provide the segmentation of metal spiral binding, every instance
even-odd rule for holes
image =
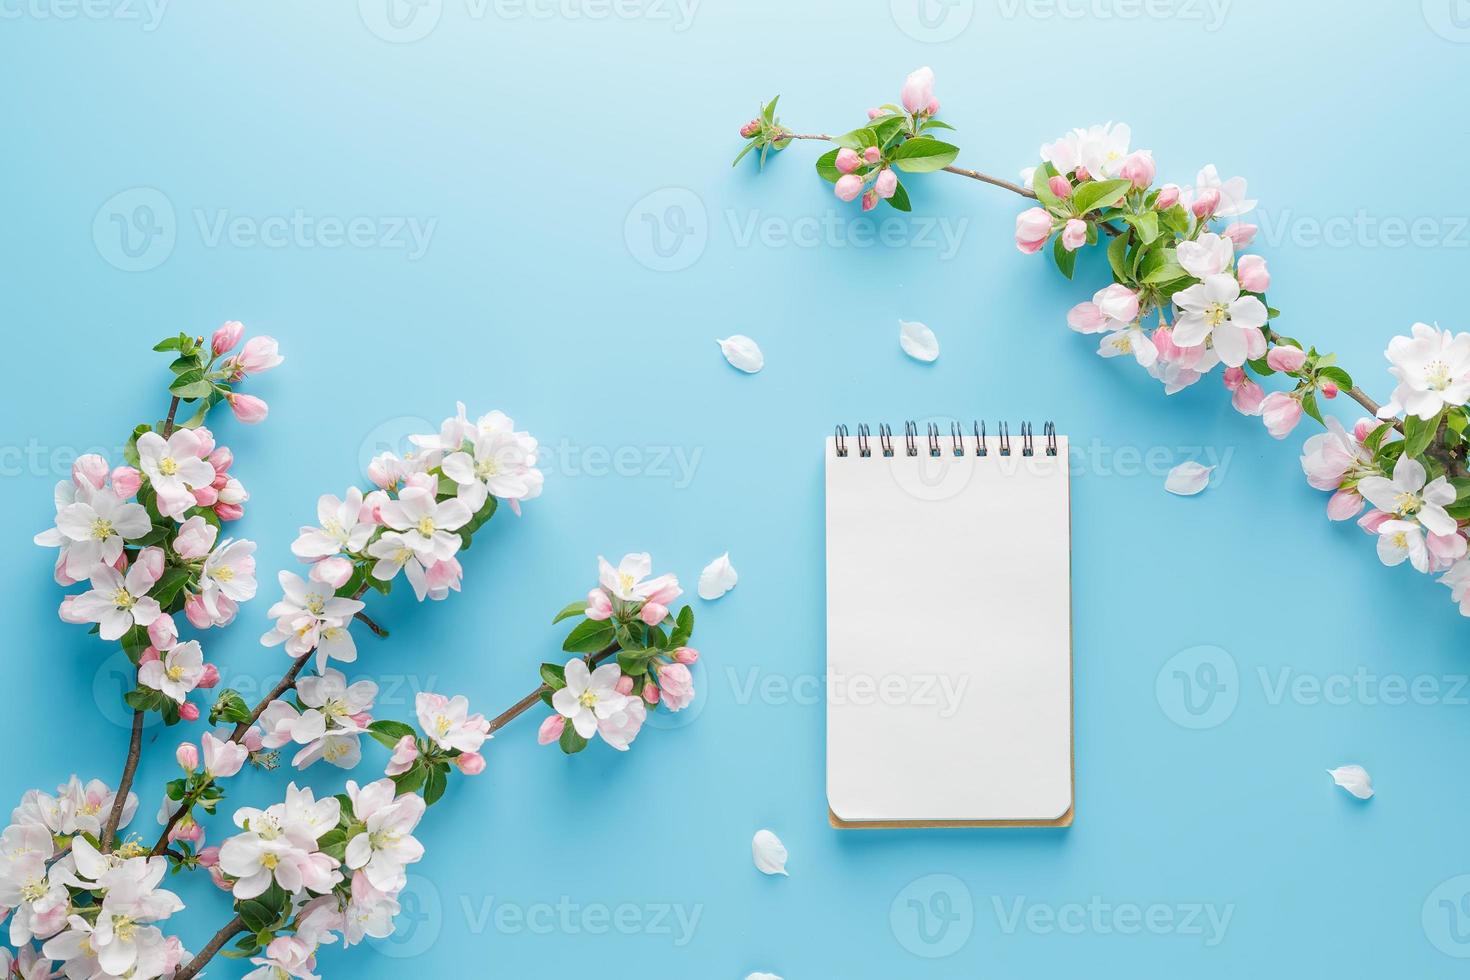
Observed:
[[[940,423],[925,422],[928,457],[941,458],[944,454]],[[919,423],[908,419],[904,424],[904,447],[906,457],[919,456]],[[1036,442],[1033,423],[1028,421],[1018,424],[1022,457],[1033,457],[1036,452]],[[950,421],[950,452],[955,457],[963,457],[966,453],[965,441],[967,436],[963,425],[957,421]],[[851,431],[846,424],[838,424],[835,428],[835,456],[846,459],[851,453]],[[867,423],[859,423],[856,428],[857,454],[864,459],[874,455],[871,443],[872,430]],[[975,445],[975,455],[981,457],[989,456],[986,422],[975,419],[971,430]],[[883,457],[890,458],[895,455],[892,427],[885,423],[878,423],[877,430],[880,452]],[[1059,453],[1058,433],[1054,422],[1048,421],[1043,424],[1044,455],[1054,457]],[[999,456],[1008,457],[1012,455],[1013,446],[1008,422],[1000,421],[996,426]]]

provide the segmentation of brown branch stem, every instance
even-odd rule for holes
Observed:
[[[204,966],[235,936],[248,930],[242,918],[237,915],[218,931],[206,946],[186,964],[173,974],[173,980],[187,980],[197,975]]]
[[[389,636],[389,632],[378,624],[363,612],[360,611],[355,614],[354,618],[363,623],[379,638],[385,638]]]

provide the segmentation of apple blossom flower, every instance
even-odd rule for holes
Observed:
[[[161,613],[158,602],[147,594],[159,578],[158,564],[146,558],[150,552],[162,556],[158,548],[143,549],[125,576],[112,567],[100,567],[91,577],[91,590],[73,598],[71,610],[86,621],[99,623],[101,639],[110,641],[118,639],[134,626],[148,627]]]
[[[1292,394],[1281,392],[1272,392],[1263,399],[1260,408],[1260,413],[1269,433],[1275,438],[1282,439],[1295,429],[1303,413],[1301,401]]]
[[[252,541],[226,539],[207,556],[200,573],[201,597],[205,607],[216,624],[224,625],[233,619],[239,603],[253,599],[257,590],[254,553],[256,546]]]
[[[278,578],[284,593],[283,598],[271,607],[268,613],[276,622],[275,628],[264,635],[260,641],[267,646],[285,644],[286,650],[292,657],[299,657],[314,649],[318,651],[317,666],[319,671],[324,670],[328,659],[335,658],[350,662],[356,655],[355,647],[345,627],[347,622],[366,606],[360,600],[338,597],[331,588],[321,583],[305,581],[293,573],[282,570]]]
[[[292,977],[301,980],[319,980],[312,971],[316,968],[314,948],[295,936],[279,934],[266,945],[264,956],[251,957],[250,962],[259,968],[244,975],[243,980],[287,980]]]
[[[1385,566],[1396,566],[1407,559],[1418,572],[1428,572],[1429,558],[1422,527],[1417,523],[1405,520],[1391,519],[1380,524],[1377,546],[1377,554]]]
[[[422,564],[428,564],[451,557],[457,552],[462,542],[456,531],[470,520],[473,514],[466,502],[458,497],[436,503],[434,491],[417,487],[405,487],[396,499],[383,504],[380,512],[387,526],[401,533],[403,542],[411,548]]]
[[[1254,254],[1240,256],[1237,262],[1237,277],[1243,288],[1247,291],[1255,293],[1265,293],[1270,284],[1270,276],[1266,261],[1262,256]]]
[[[192,773],[197,769],[199,761],[198,748],[191,742],[182,742],[176,749],[175,757],[177,762],[186,773]]]
[[[916,114],[926,110],[934,98],[933,92],[935,81],[934,72],[927,65],[909,73],[901,89],[901,103],[910,114]]]
[[[393,920],[400,910],[399,903],[392,894],[374,888],[362,870],[354,872],[351,880],[350,895],[344,914],[344,945],[353,945],[362,941],[363,937],[385,938],[394,932]]]
[[[142,663],[138,671],[138,683],[161,692],[176,702],[182,703],[190,692],[196,688],[203,674],[203,659],[200,643],[191,640],[174,646],[163,654],[161,658]]]
[[[241,353],[223,361],[222,368],[236,380],[250,374],[258,374],[277,366],[285,359],[280,355],[277,341],[268,336],[256,336],[247,341]]]
[[[631,743],[635,739],[645,720],[647,710],[643,701],[635,697],[627,697],[622,707],[605,718],[597,719],[597,730],[602,739],[618,751],[627,751]]]
[[[1363,499],[1355,490],[1340,489],[1333,493],[1327,503],[1327,514],[1330,520],[1341,521],[1350,519],[1358,514],[1364,506]]]
[[[88,578],[100,567],[115,565],[122,554],[125,541],[141,537],[149,532],[152,526],[146,509],[137,503],[125,502],[109,490],[64,483],[58,486],[56,527],[35,536],[34,543],[46,547],[63,547],[66,573],[75,581]],[[70,495],[62,487],[74,487]]]
[[[411,735],[404,735],[395,744],[389,761],[383,774],[390,777],[398,775],[408,771],[418,759],[419,753],[416,739]]]
[[[1095,333],[1103,331],[1116,331],[1124,329],[1139,317],[1139,293],[1121,284],[1114,283],[1095,293],[1091,302],[1078,303],[1068,314],[1068,323],[1071,328],[1082,333]]]
[[[428,692],[420,692],[415,699],[416,714],[421,728],[425,735],[441,749],[468,752],[478,751],[489,736],[489,722],[480,714],[468,715],[468,700],[460,694],[451,698]]]
[[[1263,389],[1255,382],[1247,377],[1243,368],[1239,366],[1227,368],[1223,374],[1224,385],[1232,392],[1232,405],[1239,413],[1247,415],[1260,415],[1262,401],[1265,396]]]
[[[248,424],[255,424],[265,420],[268,415],[268,404],[261,398],[247,394],[235,392],[229,392],[226,396],[227,403],[238,421]]]
[[[514,503],[538,496],[544,483],[544,475],[536,468],[538,443],[529,433],[515,431],[512,420],[500,412],[494,411],[479,419],[463,444],[445,448],[448,452],[441,464],[443,473],[459,485],[461,494],[472,512],[478,512],[484,503],[486,494]]]
[[[1015,239],[1018,249],[1026,254],[1033,254],[1039,251],[1050,237],[1053,227],[1053,218],[1044,208],[1032,207],[1018,215],[1016,221]]]
[[[1242,177],[1233,177],[1227,180],[1221,180],[1215,165],[1209,164],[1200,170],[1197,176],[1195,190],[1196,194],[1212,189],[1218,193],[1219,204],[1213,209],[1213,216],[1222,218],[1237,217],[1246,213],[1254,208],[1257,202],[1246,197],[1246,180]]]
[[[607,594],[600,587],[589,591],[585,615],[589,619],[597,621],[604,621],[612,617],[612,606]]]
[[[692,674],[684,663],[676,662],[658,665],[657,677],[662,703],[672,711],[680,711],[693,701],[695,697]]]
[[[1150,375],[1163,383],[1166,395],[1172,395],[1192,385],[1219,364],[1218,352],[1204,344],[1182,347],[1174,343],[1172,330],[1162,327],[1155,330],[1152,340],[1160,353],[1159,358],[1148,370]]]
[[[1247,246],[1254,240],[1259,228],[1253,224],[1237,222],[1229,225],[1221,232],[1225,237],[1229,238],[1237,250]]]
[[[1267,321],[1267,308],[1255,296],[1241,296],[1238,282],[1232,276],[1217,274],[1174,294],[1174,302],[1181,311],[1173,329],[1173,342],[1180,346],[1192,346],[1210,340],[1223,363],[1230,367],[1243,364],[1253,346],[1265,344],[1260,329]]]
[[[195,504],[192,493],[193,489],[210,486],[215,478],[214,468],[202,458],[200,437],[196,430],[182,428],[177,430],[166,440],[156,432],[146,432],[138,438],[136,445],[142,471],[146,474],[156,494],[160,513],[180,520],[187,509]]]
[[[1176,260],[1191,276],[1203,280],[1222,273],[1230,266],[1234,253],[1234,245],[1231,239],[1208,231],[1193,241],[1180,241],[1176,249]]]
[[[1470,616],[1470,561],[1461,559],[1438,580],[1451,589],[1453,601],[1459,604],[1462,615]]]
[[[862,193],[864,185],[863,177],[850,173],[842,176],[834,183],[834,195],[844,202],[850,202],[858,197]]]
[[[424,849],[412,833],[426,809],[424,798],[412,793],[397,795],[392,779],[384,778],[361,787],[354,781],[347,781],[347,793],[352,803],[353,817],[365,827],[346,843],[346,865],[353,870],[362,870],[373,887],[385,892],[396,892],[406,884],[405,866],[422,858]]]
[[[1157,349],[1153,342],[1137,323],[1131,323],[1101,338],[1097,353],[1103,357],[1114,357],[1131,354],[1141,366],[1148,368],[1157,361]]]
[[[1156,165],[1149,150],[1139,150],[1129,154],[1118,168],[1117,176],[1130,181],[1136,189],[1146,189],[1152,184],[1156,174]]]
[[[561,715],[571,721],[578,734],[583,738],[590,738],[597,731],[599,722],[610,717],[625,707],[628,697],[617,692],[616,685],[621,673],[616,663],[604,664],[591,671],[581,658],[574,658],[565,665],[566,686],[555,691],[552,696],[552,707]]]
[[[244,327],[240,321],[227,321],[215,330],[211,338],[211,353],[217,357],[223,355],[234,349],[243,335]]]
[[[1207,219],[1213,216],[1220,205],[1221,197],[1219,190],[1214,188],[1208,188],[1197,191],[1190,206],[1191,213],[1198,219]]]
[[[201,738],[203,764],[206,774],[215,779],[228,778],[238,773],[246,761],[248,750],[242,745],[231,740],[220,740],[207,731]]]
[[[220,848],[219,867],[226,874],[236,879],[232,889],[236,899],[250,899],[264,892],[273,880],[288,892],[296,892],[304,888],[325,895],[341,878],[338,861],[316,849],[319,838],[336,825],[339,818],[339,801],[332,796],[316,801],[310,788],[298,789],[294,782],[288,786],[286,801],[265,809],[239,808],[234,815],[234,822],[243,832],[227,839]]]
[[[1334,417],[1328,416],[1325,421],[1326,431],[1312,436],[1305,442],[1300,460],[1309,485],[1319,490],[1336,491],[1347,476],[1378,476],[1377,471],[1372,468],[1372,456],[1353,435],[1346,432],[1341,422]]]
[[[272,732],[264,741],[274,748],[284,745],[287,737],[303,747],[292,760],[292,765],[303,769],[322,759],[341,768],[354,768],[361,758],[360,738],[371,719],[370,711],[378,691],[377,684],[367,680],[348,685],[341,671],[328,668],[319,675],[298,680],[297,691],[302,709],[299,713],[286,702],[273,701],[261,716]]]
[[[1460,533],[1444,535],[1429,533],[1426,537],[1426,549],[1428,553],[1428,573],[1435,574],[1448,570],[1464,557],[1470,548],[1465,537]]]
[[[1464,405],[1470,397],[1470,333],[1455,334],[1421,323],[1414,323],[1411,337],[1397,336],[1391,340],[1385,355],[1391,364],[1390,373],[1399,381],[1388,402],[1378,411],[1378,418],[1391,419],[1401,413],[1411,414],[1421,419],[1433,419],[1444,407]]]
[[[1398,458],[1391,480],[1378,475],[1362,478],[1358,484],[1357,491],[1378,509],[1399,519],[1420,523],[1432,533],[1444,535],[1455,534],[1458,522],[1444,509],[1456,501],[1456,490],[1443,475],[1426,484],[1427,472],[1422,463],[1405,453]]]
[[[363,493],[356,487],[350,487],[341,499],[328,493],[319,498],[317,508],[320,527],[303,526],[291,547],[292,553],[303,560],[313,561],[345,553],[358,553],[364,548],[376,527],[372,522],[363,519]]]

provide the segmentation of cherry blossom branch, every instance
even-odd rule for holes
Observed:
[[[241,916],[237,915],[222,927],[189,963],[179,968],[173,975],[173,980],[187,980],[197,975],[208,962],[235,936],[248,930]]]
[[[365,613],[360,611],[354,614],[355,619],[365,624],[369,629],[373,633],[380,638],[388,638],[389,632],[378,624]]]

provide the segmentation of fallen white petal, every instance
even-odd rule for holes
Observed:
[[[755,373],[761,370],[764,364],[763,353],[755,341],[745,335],[733,335],[730,337],[717,340],[726,359],[732,366],[747,373]]]
[[[778,837],[770,830],[760,829],[754,836],[752,842],[752,853],[755,867],[765,875],[786,875],[785,865],[788,857],[787,849]]]
[[[747,975],[746,980],[782,980],[784,979],[772,973],[760,972],[755,972]]]
[[[1358,765],[1346,765],[1327,771],[1336,784],[1358,799],[1366,800],[1374,795],[1370,776],[1364,768]]]
[[[929,362],[935,361],[939,355],[939,343],[933,331],[922,323],[899,320],[900,328],[899,342],[904,352],[909,356],[920,361]]]
[[[737,585],[738,575],[729,559],[727,552],[710,563],[702,570],[698,585],[698,595],[704,600],[714,600],[719,598]]]
[[[1206,467],[1194,461],[1187,461],[1172,468],[1166,478],[1165,488],[1168,492],[1183,496],[1189,496],[1197,494],[1204,490],[1208,484],[1213,467]]]

